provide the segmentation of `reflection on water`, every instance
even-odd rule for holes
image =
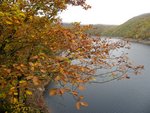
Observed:
[[[103,84],[87,84],[86,89],[84,92],[80,92],[86,97],[85,100],[89,103],[89,107],[83,108],[80,110],[76,110],[75,106],[75,102],[71,95],[67,94],[62,97],[58,96],[56,96],[50,97],[48,92],[50,91],[48,90],[47,90],[44,96],[48,106],[51,109],[52,113],[150,113],[150,46],[139,44],[132,43],[132,49],[128,50],[130,58],[134,60],[137,64],[144,64],[145,67],[141,75],[136,75],[131,77],[131,79],[127,80],[117,80]],[[49,84],[49,88],[54,86],[50,85]]]

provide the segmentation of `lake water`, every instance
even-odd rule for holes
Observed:
[[[81,110],[77,110],[75,107],[75,101],[71,95],[67,94],[66,94],[62,97],[57,96],[53,96],[53,97],[49,96],[49,90],[47,89],[45,93],[44,97],[47,103],[48,108],[50,109],[51,113],[150,113],[150,46],[134,43],[133,42],[130,51],[129,49],[129,54],[130,58],[134,60],[137,64],[143,64],[145,67],[141,75],[135,75],[131,76],[131,79],[125,80],[117,80],[102,84],[87,84],[86,86],[86,90],[80,93],[84,95],[85,97],[85,101],[89,103],[89,105],[90,106],[81,108]],[[53,87],[50,83],[48,88]]]

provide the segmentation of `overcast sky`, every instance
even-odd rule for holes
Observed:
[[[60,17],[61,17],[63,22],[81,22],[81,24],[109,24],[118,25],[123,23],[129,19],[135,16],[145,13],[150,13],[150,0],[87,0],[87,3],[91,5],[92,7],[92,8],[88,10],[84,10],[80,7],[75,7],[69,6],[67,10],[61,13]]]

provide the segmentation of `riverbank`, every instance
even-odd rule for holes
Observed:
[[[118,37],[114,37],[104,36],[100,36],[103,38],[108,38],[112,39],[110,38],[115,39],[119,39],[131,42],[135,43],[139,43],[147,45],[150,45],[150,38],[144,39],[140,39],[130,38]],[[93,37],[99,37],[97,36],[90,36]]]
[[[139,43],[143,44],[150,45],[150,39],[137,39],[125,38],[121,38],[124,40],[131,42]]]

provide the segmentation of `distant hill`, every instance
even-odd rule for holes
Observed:
[[[92,35],[101,35],[105,32],[107,31],[111,31],[111,30],[116,28],[118,26],[114,25],[105,25],[101,24],[97,24],[95,25],[91,25],[94,27],[88,31],[87,32]]]
[[[93,27],[85,32],[91,35],[100,35],[106,31],[108,31],[109,29],[109,32],[112,28],[116,28],[118,26],[114,25],[110,25],[98,24],[94,24],[96,25],[89,24]],[[63,26],[68,28],[73,26],[72,25],[71,23],[70,23],[62,23]],[[81,24],[81,26],[85,26],[83,25]]]
[[[150,38],[150,13],[145,14],[141,15],[140,15],[132,18],[123,24],[120,25],[112,29],[108,30],[104,32],[102,32],[102,35],[111,36],[116,36],[128,38],[143,39]]]
[[[146,13],[148,14],[144,14],[134,17],[130,19],[126,22],[120,25],[105,25],[101,24],[91,25],[94,27],[86,32],[89,33],[87,34],[94,35],[109,36],[120,37],[136,39],[146,39],[150,40],[150,13]],[[62,24],[66,27],[70,27],[73,26],[69,23],[64,23]]]

